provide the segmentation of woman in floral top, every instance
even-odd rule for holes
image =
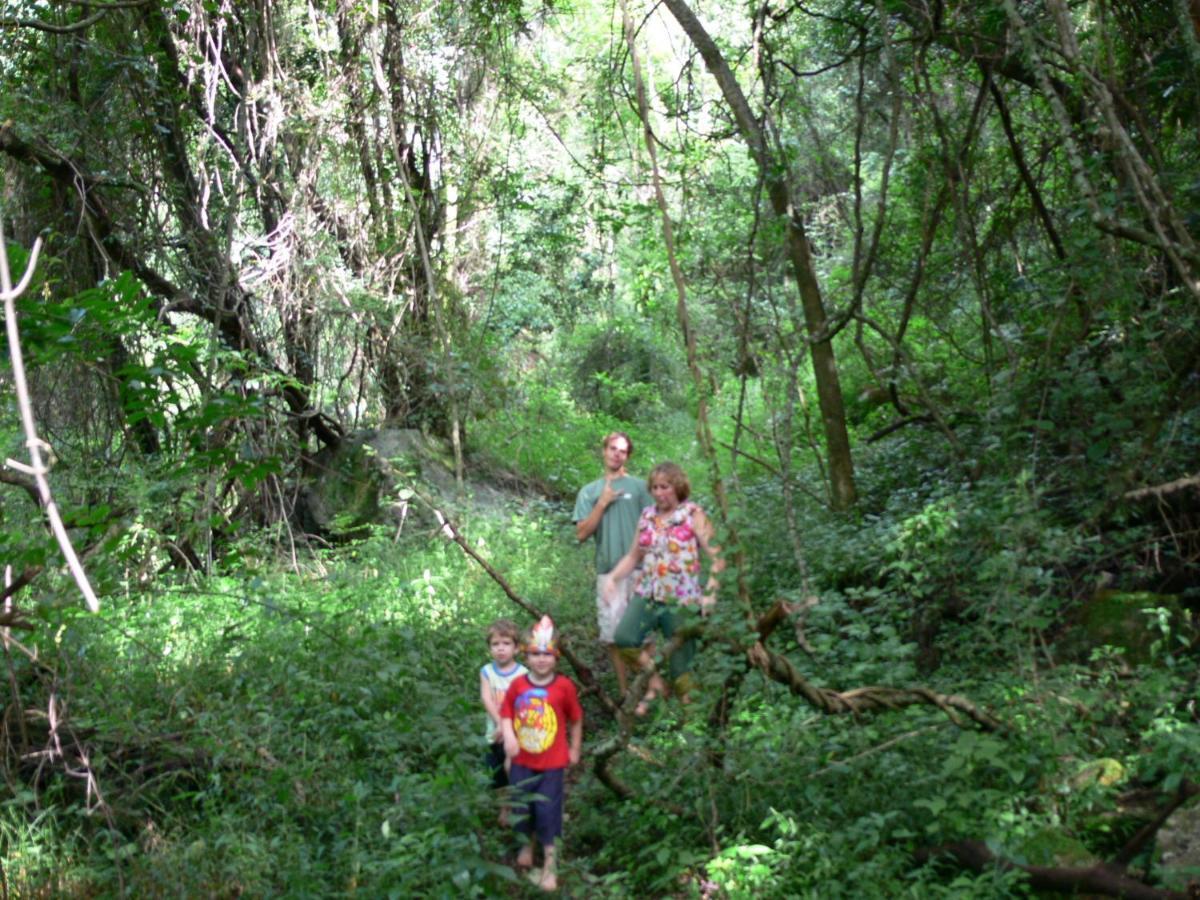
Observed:
[[[696,613],[704,615],[715,601],[716,575],[725,566],[712,542],[712,527],[700,506],[688,501],[691,485],[680,466],[669,462],[654,467],[647,483],[655,504],[642,510],[631,549],[609,574],[609,589],[638,565],[631,602],[615,633],[616,646],[639,651],[638,661],[641,668],[653,668],[654,632],[660,632],[666,641]],[[681,702],[687,702],[690,666],[696,643],[692,638],[679,647],[670,658],[671,679]],[[644,716],[650,702],[667,689],[662,677],[654,673],[635,712]],[[709,582],[701,589],[700,549],[710,557]]]

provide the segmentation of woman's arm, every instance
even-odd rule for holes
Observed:
[[[610,586],[619,580],[628,576],[641,562],[645,554],[645,550],[638,543],[638,531],[635,532],[629,551],[608,573]]]
[[[642,560],[645,552],[641,547],[637,546],[635,537],[635,544],[630,550],[617,564],[608,574],[614,582],[626,577],[633,571]]]
[[[710,576],[709,585],[705,590],[715,590],[719,584],[714,577],[725,569],[725,561],[721,556],[721,548],[713,543],[714,531],[712,524],[701,508],[696,507],[692,515],[692,524],[700,546],[709,558],[710,563],[709,572]]]

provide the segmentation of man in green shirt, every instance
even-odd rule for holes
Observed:
[[[617,597],[611,603],[606,600],[601,589],[601,580],[631,548],[641,510],[654,503],[644,481],[627,475],[626,463],[633,454],[633,443],[624,432],[612,432],[605,437],[602,446],[604,476],[584,486],[577,495],[573,518],[576,524],[576,537],[582,543],[594,535],[596,539],[596,591],[600,641],[606,646],[623,696],[627,688],[626,667],[612,638],[627,606],[636,572],[618,583]]]

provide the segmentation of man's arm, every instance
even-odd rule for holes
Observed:
[[[606,478],[600,496],[587,516],[576,523],[576,537],[579,542],[583,542],[592,536],[598,528],[608,505],[618,496],[617,492],[613,491],[611,485],[611,479]]]

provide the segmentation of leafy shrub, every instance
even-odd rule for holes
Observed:
[[[632,321],[623,319],[580,326],[568,339],[562,365],[574,399],[584,410],[607,415],[626,421],[647,420],[663,409],[673,409],[682,405],[685,397],[677,350],[665,335],[659,335]]]

